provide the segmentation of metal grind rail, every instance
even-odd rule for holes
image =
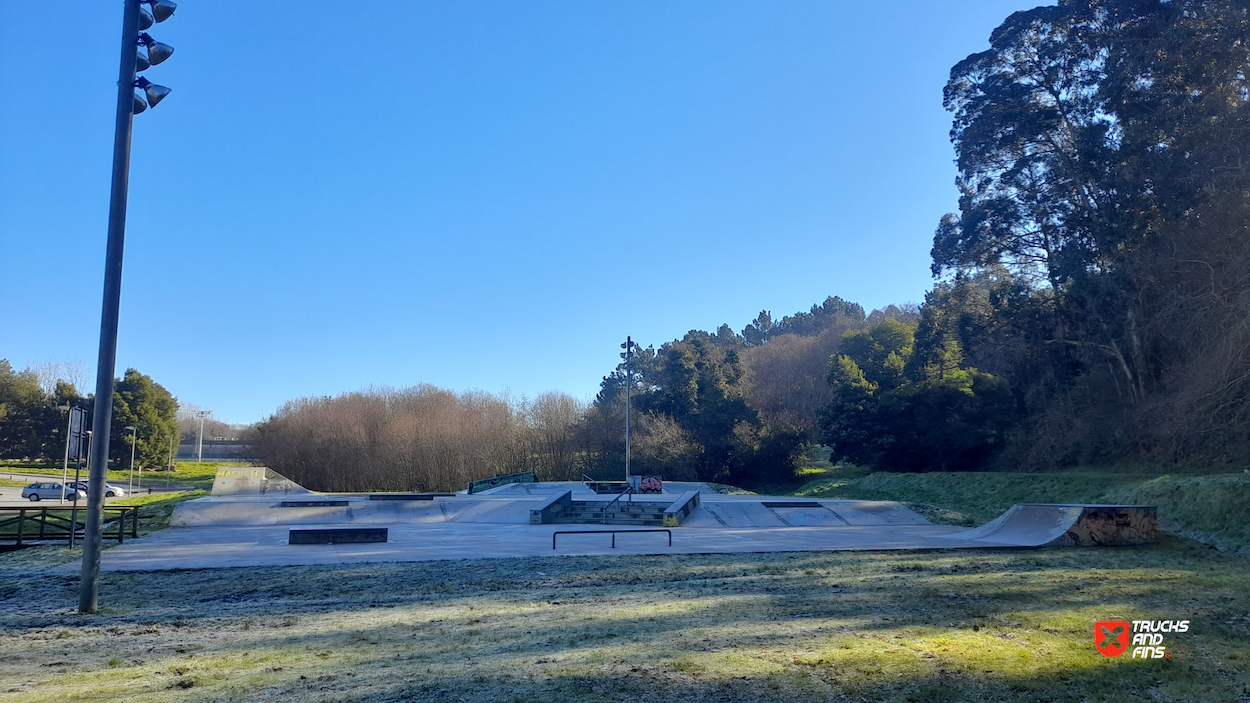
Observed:
[[[78,519],[73,518],[73,508],[52,507],[26,508],[0,508],[0,544],[10,543],[14,547],[21,547],[33,541],[81,539],[86,527],[84,509],[78,509]],[[123,543],[127,532],[127,519],[130,518],[130,537],[137,538],[139,506],[103,506],[105,529],[102,533],[103,540],[116,538],[119,543]],[[110,525],[110,512],[113,516],[114,525]]]
[[[628,496],[632,496],[633,492],[632,486],[626,486],[626,489],[605,505],[603,507],[603,524],[608,524],[608,513],[610,508],[624,497]],[[671,541],[671,534],[670,536],[670,543]]]
[[[653,529],[637,529],[615,530],[567,530],[557,531],[553,533],[553,550],[556,550],[556,544],[557,536],[563,534],[612,534],[611,548],[616,548],[616,534],[621,533],[646,533],[663,532],[668,534],[668,546],[672,547],[672,536],[671,529],[655,528]]]

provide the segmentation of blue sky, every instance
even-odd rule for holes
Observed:
[[[236,423],[260,420],[294,397],[421,383],[532,396],[554,388],[588,399],[614,364],[625,334],[652,345],[727,322],[738,331],[764,308],[779,318],[836,294],[871,308],[921,299],[931,284],[928,254],[938,218],[956,207],[949,115],[941,108],[941,90],[953,63],[987,47],[989,32],[1011,13],[1037,4],[1002,0],[873,3],[728,1],[394,2],[183,0],[175,17],[149,31],[177,51],[145,75],[175,92],[135,121],[118,364],[150,374],[178,397]],[[39,361],[80,361],[94,374],[103,272],[121,2],[0,3],[0,153],[0,355],[20,368]]]

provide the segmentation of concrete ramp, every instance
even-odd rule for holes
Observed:
[[[425,501],[363,501],[351,501],[351,522],[357,524],[427,524],[447,522],[449,519],[444,501],[435,500]]]
[[[902,504],[891,501],[817,500],[793,498],[742,496],[720,496],[703,494],[703,504],[684,524],[690,527],[797,527],[884,526],[930,525],[928,521]]]
[[[930,525],[925,518],[911,510],[901,503],[893,501],[866,501],[841,500],[837,501],[822,501],[823,505],[834,512],[851,526]]]
[[[177,505],[171,517],[170,525],[176,527],[211,526],[263,526],[301,524],[344,524],[352,522],[353,503],[346,506],[282,507],[277,500],[216,501],[210,498],[183,502]]]
[[[229,468],[218,468],[211,491],[212,496],[239,495],[301,495],[310,494],[308,490],[267,467],[233,467]]]
[[[542,504],[542,500],[527,500],[523,501],[503,500],[483,500],[470,503],[453,517],[450,521],[461,523],[511,524],[522,525],[528,525],[530,521],[530,510]],[[534,496],[539,499],[545,496]]]
[[[789,526],[759,501],[732,501],[718,502],[706,501],[683,523],[688,527],[784,527]]]
[[[1100,546],[1154,544],[1158,542],[1157,509],[1153,507],[1076,504],[1017,504],[996,519],[980,527],[962,532],[945,535],[942,539],[979,542],[989,546],[1041,547],[1046,546]]]

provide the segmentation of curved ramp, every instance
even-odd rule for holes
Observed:
[[[1077,504],[1016,504],[996,519],[980,527],[962,532],[940,536],[944,539],[979,542],[989,546],[1041,547],[1046,546],[1099,546],[1153,544],[1158,542],[1157,511],[1155,507]]]

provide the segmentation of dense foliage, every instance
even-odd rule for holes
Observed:
[[[67,412],[59,408],[73,405],[91,410],[93,398],[80,396],[73,382],[52,371],[33,368],[15,372],[8,360],[0,360],[0,459],[59,460],[64,457],[67,427]],[[169,439],[177,435],[175,416],[178,403],[169,392],[150,377],[128,368],[123,378],[115,380],[109,459],[118,467],[129,467],[133,437],[136,441],[134,454],[136,466],[147,467],[163,466],[167,461]],[[133,434],[126,426],[137,428]]]
[[[1173,461],[1236,460],[1250,441],[1246,416],[1250,394],[1250,186],[1242,152],[1250,134],[1250,21],[1244,1],[1072,0],[1012,15],[991,37],[991,48],[954,66],[944,99],[953,114],[961,196],[959,213],[945,217],[934,239],[934,273],[946,278],[927,298],[921,335],[929,349],[957,343],[970,363],[1006,381],[1017,402],[1019,417],[1002,462],[1038,466],[1142,457]]]

